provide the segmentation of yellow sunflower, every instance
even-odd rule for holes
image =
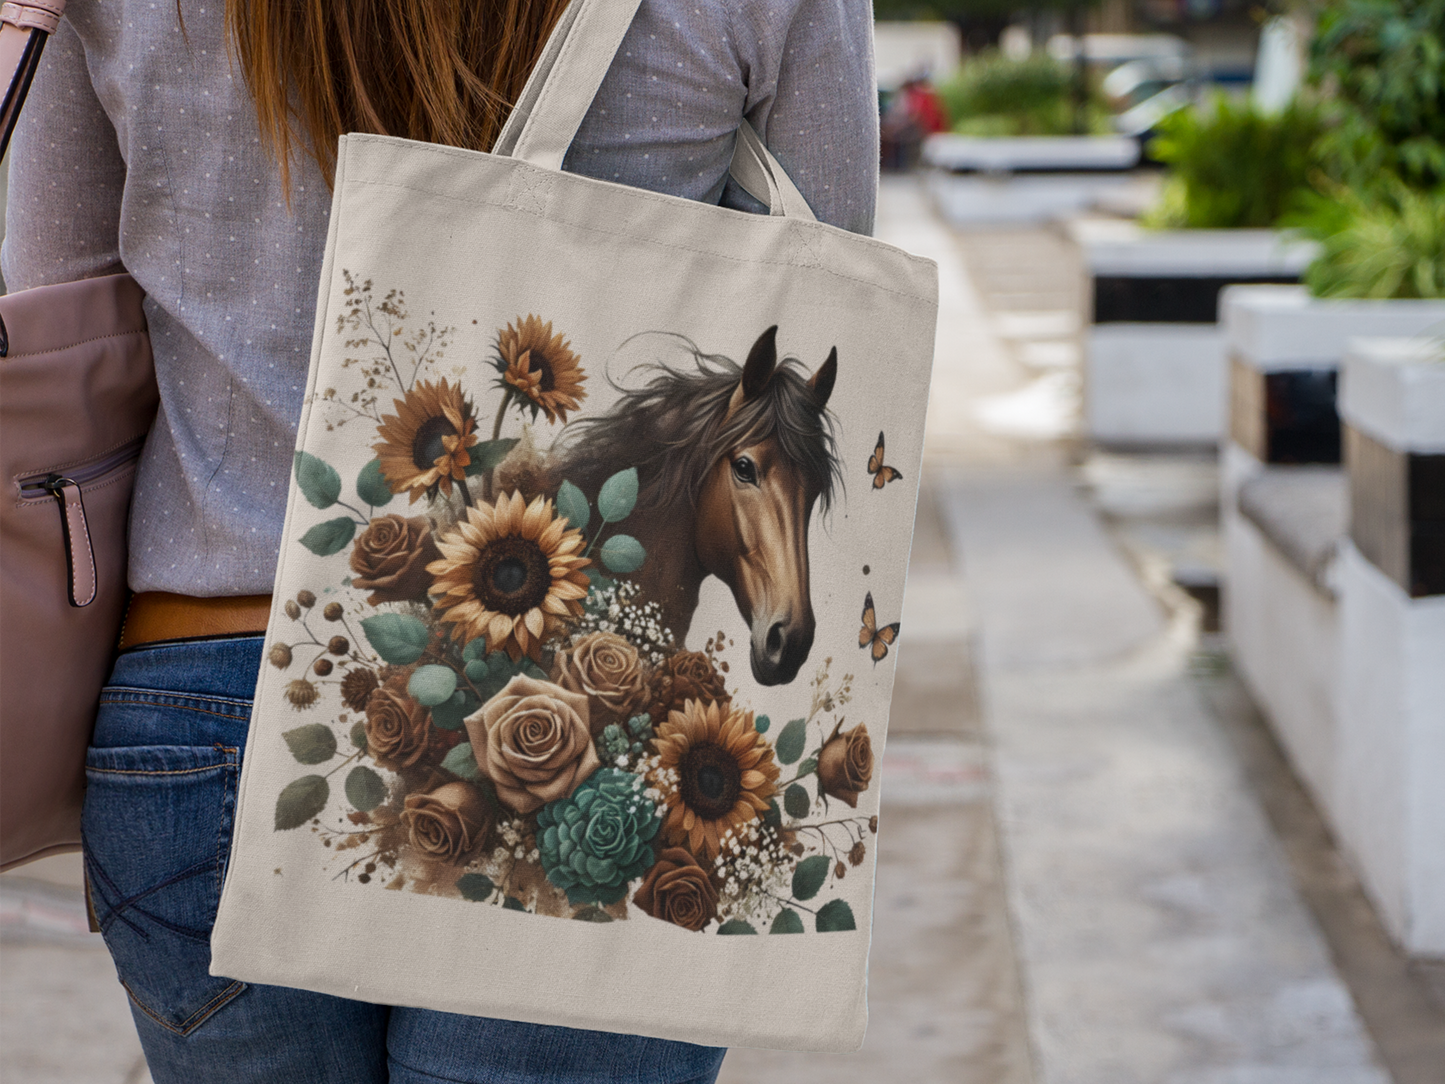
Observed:
[[[712,861],[720,851],[723,836],[766,812],[780,773],[770,745],[755,728],[753,713],[722,703],[687,700],[682,711],[673,711],[657,729],[653,744],[659,760],[650,778],[663,794],[667,813],[661,830],[669,844],[684,844],[696,855]]]
[[[515,662],[525,653],[536,660],[543,642],[562,628],[569,618],[579,616],[590,585],[583,569],[591,562],[578,554],[584,543],[582,532],[568,529],[566,519],[555,515],[552,502],[538,496],[528,505],[520,493],[501,494],[493,505],[483,501],[466,510],[466,517],[436,542],[443,556],[427,566],[434,579],[431,590],[440,619],[454,626],[458,638],[468,641],[485,636],[488,653],[504,649]]]
[[[535,411],[546,412],[549,422],[566,421],[566,412],[580,410],[580,402],[587,394],[582,385],[586,379],[577,356],[560,333],[553,334],[551,321],[544,324],[536,315],[527,315],[499,332],[498,351],[504,364],[503,380],[528,400]]]
[[[379,442],[373,446],[378,455],[382,475],[393,492],[409,492],[413,503],[424,493],[434,497],[439,489],[450,495],[453,481],[465,486],[465,468],[472,463],[468,448],[477,441],[471,403],[463,396],[460,385],[452,386],[444,378],[439,384],[420,382],[402,399],[393,401],[397,414],[384,416],[378,429]]]

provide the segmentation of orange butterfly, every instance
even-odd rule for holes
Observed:
[[[873,488],[881,489],[889,482],[902,478],[902,474],[893,467],[884,464],[885,447],[884,434],[880,431],[875,450],[869,460],[867,468],[869,474],[873,475]]]
[[[874,603],[870,591],[865,596],[865,604],[862,614],[862,626],[859,636],[859,648],[869,648],[872,659],[875,665],[887,656],[890,645],[896,641],[900,627],[900,621],[878,628]]]

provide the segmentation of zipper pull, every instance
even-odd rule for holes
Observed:
[[[98,576],[80,486],[68,477],[54,476],[42,483],[43,487],[55,497],[60,505],[69,573],[69,600],[72,607],[81,608],[90,605],[96,597]]]

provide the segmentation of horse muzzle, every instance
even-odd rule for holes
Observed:
[[[792,682],[810,653],[814,638],[815,623],[810,614],[806,621],[794,622],[783,620],[756,623],[752,631],[750,660],[753,676],[761,685],[780,685]]]

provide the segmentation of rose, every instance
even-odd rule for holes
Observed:
[[[695,931],[703,928],[716,917],[718,896],[716,888],[707,872],[687,850],[675,847],[663,850],[633,898],[633,902],[649,915]]]
[[[441,557],[431,533],[430,523],[423,517],[406,518],[395,513],[372,520],[356,541],[350,557],[350,565],[354,573],[352,587],[372,592],[368,600],[373,607],[383,603],[409,601],[424,596],[432,582],[426,566]]]
[[[712,660],[703,652],[679,652],[668,658],[654,677],[650,711],[654,724],[661,724],[672,710],[681,710],[688,700],[726,704],[730,701],[722,677],[714,667]]]
[[[486,802],[473,786],[463,781],[444,785],[429,793],[413,793],[406,796],[401,819],[407,828],[412,845],[429,858],[451,862],[457,861],[480,842],[491,826],[491,814]]]
[[[612,720],[624,721],[644,709],[648,693],[641,660],[637,649],[625,639],[612,633],[598,632],[579,639],[568,652],[558,652],[553,669],[553,680],[563,688],[588,696],[591,713],[590,724],[595,737]]]
[[[428,743],[430,722],[428,710],[406,694],[404,681],[392,681],[372,692],[367,700],[365,729],[368,750],[377,761],[392,767],[411,766],[421,757]]]
[[[873,766],[873,757],[870,740],[865,724],[861,724],[845,734],[841,733],[841,722],[824,744],[818,758],[817,772],[822,793],[846,802],[850,807],[856,808],[858,795],[870,785]]]
[[[588,697],[549,682],[518,675],[473,715],[464,720],[480,770],[491,779],[502,802],[519,814],[527,815],[546,804],[567,797],[601,765],[589,729]]]

